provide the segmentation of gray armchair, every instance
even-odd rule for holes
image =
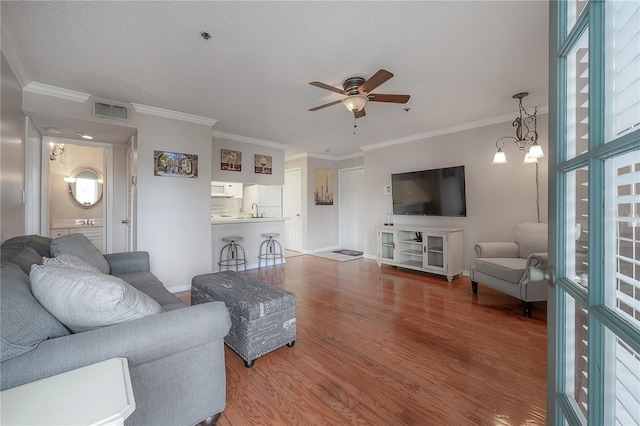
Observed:
[[[473,293],[477,295],[479,283],[522,300],[525,317],[531,317],[532,302],[547,300],[547,281],[531,281],[529,274],[529,267],[537,267],[545,270],[547,263],[547,223],[520,223],[517,228],[514,242],[492,242],[478,243],[475,247],[477,258],[470,271]]]

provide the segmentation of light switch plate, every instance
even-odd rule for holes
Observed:
[[[384,189],[384,194],[387,195],[391,195],[392,193],[392,187],[390,186],[385,186]]]

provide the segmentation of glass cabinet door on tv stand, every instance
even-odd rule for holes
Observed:
[[[446,235],[440,234],[436,234],[434,235],[426,235],[425,237],[423,251],[424,249],[424,267],[431,269],[438,269],[445,271],[447,263],[447,254],[444,249],[446,245]]]
[[[378,265],[380,268],[382,260],[389,262],[393,262],[395,259],[395,231],[380,230],[377,232],[378,242],[377,248],[378,254]]]

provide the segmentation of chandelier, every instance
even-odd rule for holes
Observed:
[[[507,163],[506,155],[503,150],[505,144],[504,140],[512,140],[518,147],[520,152],[524,152],[528,148],[524,161],[526,163],[537,163],[537,159],[545,156],[541,146],[538,144],[537,121],[537,107],[534,107],[533,114],[529,114],[525,109],[522,103],[522,99],[528,95],[528,92],[523,92],[513,95],[513,99],[518,99],[519,103],[519,113],[511,125],[516,128],[516,136],[506,136],[501,138],[496,141],[496,146],[499,150],[494,154],[493,164],[502,164]]]
[[[62,144],[50,142],[50,161],[55,161],[60,157],[64,155],[65,151],[65,149],[64,144]]]

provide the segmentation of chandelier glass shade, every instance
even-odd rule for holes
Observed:
[[[368,101],[368,97],[363,95],[352,95],[343,99],[342,102],[349,111],[356,112],[361,110],[365,106]]]

